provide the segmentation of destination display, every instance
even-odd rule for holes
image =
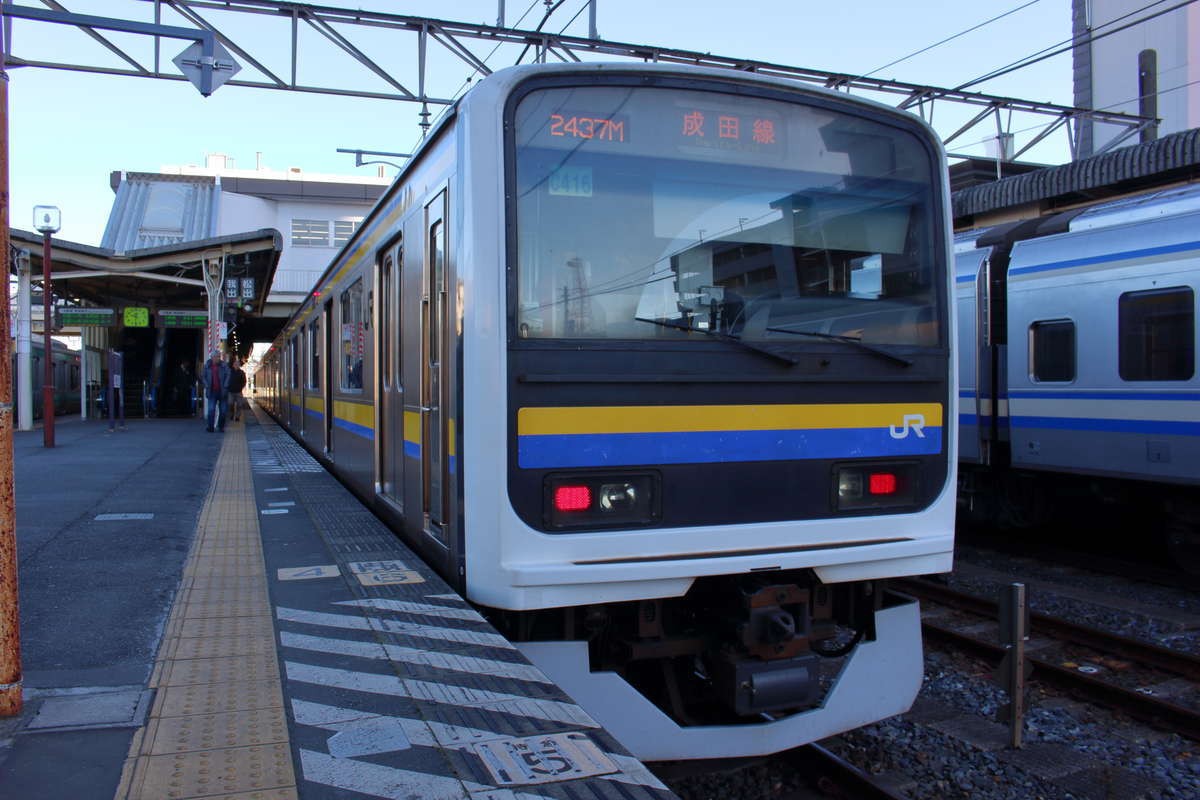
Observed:
[[[58,309],[63,326],[112,326],[115,320],[114,308],[81,308],[63,307]]]
[[[519,146],[568,150],[583,157],[597,152],[632,156],[719,159],[737,163],[777,165],[787,154],[789,126],[818,128],[830,119],[827,114],[802,105],[761,98],[677,89],[592,88],[550,89],[532,93],[519,106],[516,117]],[[590,196],[577,185],[564,186],[561,181],[551,188],[551,193],[581,197]]]
[[[158,311],[159,319],[163,327],[170,328],[205,328],[208,323],[207,312],[195,310],[169,310],[163,309]]]

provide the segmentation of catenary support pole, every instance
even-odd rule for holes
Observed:
[[[0,64],[0,259],[3,263],[5,273],[0,290],[0,717],[17,715],[22,710],[22,682],[19,628],[14,483],[11,360],[9,267],[10,255],[9,227],[8,122],[8,75]]]

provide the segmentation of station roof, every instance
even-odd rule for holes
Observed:
[[[208,310],[204,278],[204,262],[222,256],[226,258],[226,276],[255,278],[256,296],[251,302],[252,310],[240,312],[239,325],[249,329],[243,339],[268,340],[274,338],[281,320],[261,317],[282,249],[282,235],[272,228],[167,245],[122,251],[56,239],[51,239],[51,277],[55,294],[102,307],[147,306],[155,309]],[[43,238],[40,233],[10,229],[11,246],[27,250],[34,279],[42,274]]]
[[[1057,166],[1048,167],[959,190],[952,195],[953,215],[957,223],[968,222],[973,217],[1038,203],[1042,212],[1158,187],[1171,183],[1200,178],[1200,128],[1167,135],[1150,142],[1131,146]]]

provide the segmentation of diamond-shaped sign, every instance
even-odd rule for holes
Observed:
[[[188,80],[206,97],[239,72],[241,67],[222,46],[219,42],[214,42],[214,55],[209,61],[204,58],[202,42],[196,41],[174,58],[173,62]]]

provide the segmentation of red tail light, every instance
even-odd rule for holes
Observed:
[[[868,490],[871,495],[888,495],[895,494],[898,487],[896,474],[892,473],[872,473],[869,477],[869,483]]]
[[[563,512],[587,510],[591,505],[591,489],[587,486],[560,486],[555,488],[554,495],[554,506],[557,511]]]

